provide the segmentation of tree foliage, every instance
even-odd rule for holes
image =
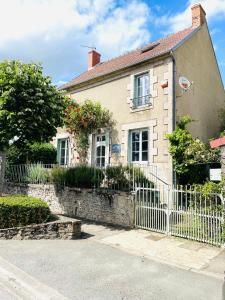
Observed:
[[[219,162],[219,151],[210,149],[209,145],[204,143],[198,138],[193,138],[187,127],[188,124],[193,121],[189,116],[183,116],[177,124],[176,129],[172,133],[167,135],[170,143],[169,151],[173,159],[174,167],[175,171],[180,178],[187,173],[191,180],[201,176],[201,173],[205,172],[204,168],[200,168],[199,164],[204,164],[214,162]]]
[[[56,127],[61,126],[63,122],[64,98],[54,85],[52,85],[50,78],[43,75],[42,67],[38,64],[31,63],[29,64],[24,64],[19,61],[5,61],[0,64],[0,148],[5,150],[9,145],[9,141],[15,139],[18,146],[21,147],[28,143],[37,142],[48,142],[56,133]]]
[[[52,144],[48,143],[34,143],[32,144],[28,144],[23,147],[24,148],[19,148],[15,145],[10,145],[8,149],[7,150],[7,159],[8,163],[13,164],[19,164],[34,163],[51,164],[55,164],[57,161],[56,156],[57,158],[57,151],[55,147]]]
[[[88,148],[89,146],[89,135],[95,133],[97,130],[102,128],[111,127],[113,124],[111,113],[106,109],[102,107],[100,103],[91,101],[92,100],[87,100],[82,104],[78,104],[77,102],[73,102],[69,99],[67,99],[67,106],[65,110],[65,123],[70,133],[74,135],[76,145],[76,149],[80,157],[81,162],[86,162]]]

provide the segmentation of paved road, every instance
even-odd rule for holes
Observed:
[[[19,268],[15,273],[20,274],[19,269],[28,274],[34,278],[34,283],[29,283],[40,290],[43,283],[43,292],[46,286],[56,291],[55,295],[59,293],[69,299],[90,300],[129,300],[149,300],[153,299],[172,300],[217,300],[222,299],[222,281],[215,278],[165,265],[140,257],[126,253],[116,248],[98,242],[92,239],[83,239],[85,240],[64,241],[0,241],[0,257]],[[8,300],[6,290],[5,293],[5,298],[0,295],[0,299]],[[50,297],[45,299],[60,299],[60,297]],[[26,275],[22,278],[26,281]],[[8,298],[11,299],[20,299],[18,298]]]

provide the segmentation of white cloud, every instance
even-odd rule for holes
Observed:
[[[93,31],[93,37],[97,42],[100,49],[103,49],[105,54],[109,57],[113,52],[113,57],[119,53],[127,51],[136,48],[141,45],[148,42],[150,38],[150,34],[146,27],[146,25],[149,15],[149,11],[147,6],[143,3],[131,2],[131,4],[124,9],[120,7],[115,9],[111,15],[102,23],[97,24]]]
[[[174,32],[190,26],[191,26],[191,6],[195,4],[196,0],[189,0],[188,3],[187,8],[183,11],[173,16],[168,15],[161,18],[160,18],[158,22],[162,23],[165,25],[169,25],[170,27],[170,31]],[[201,3],[201,4],[206,12],[207,16],[207,20],[211,21],[213,18],[223,16],[225,15],[225,0],[199,0],[201,1],[197,1],[197,3]]]
[[[67,79],[71,73],[76,74],[86,67],[86,60],[87,50],[79,46],[83,44],[94,45],[101,53],[103,50],[103,58],[117,55],[124,51],[132,49],[149,40],[150,35],[145,26],[149,21],[149,16],[150,12],[148,7],[144,2],[133,0],[129,1],[103,0],[0,0],[1,7],[0,30],[0,59],[21,59],[25,61],[39,61],[43,62],[46,72],[54,76],[55,82]],[[119,7],[118,2],[122,4]]]

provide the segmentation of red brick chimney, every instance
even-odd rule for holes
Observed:
[[[100,54],[96,51],[94,50],[92,50],[88,52],[88,70],[90,70],[96,65],[100,63],[100,60],[101,54]]]
[[[196,4],[191,7],[192,13],[192,27],[198,27],[203,25],[206,21],[206,14],[204,10],[201,5],[202,4]]]

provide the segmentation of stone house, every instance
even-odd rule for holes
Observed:
[[[104,62],[100,60],[101,55],[94,50],[88,52],[88,70],[61,87],[72,98],[80,102],[90,99],[98,101],[112,112],[116,123],[115,127],[111,129],[103,128],[90,137],[89,162],[102,167],[114,163],[132,163],[157,166],[158,175],[168,183],[172,183],[173,173],[172,160],[168,152],[168,141],[165,134],[172,132],[179,117],[185,115],[189,115],[197,121],[190,125],[190,129],[193,135],[205,141],[212,137],[219,129],[218,111],[224,104],[225,97],[224,88],[207,24],[205,11],[200,4],[192,6],[192,25],[188,28],[149,44],[144,47]],[[72,139],[65,128],[59,128],[53,142],[58,149],[58,159],[60,164],[79,163]],[[191,83],[189,90],[185,93],[179,85],[179,79],[184,75]]]

